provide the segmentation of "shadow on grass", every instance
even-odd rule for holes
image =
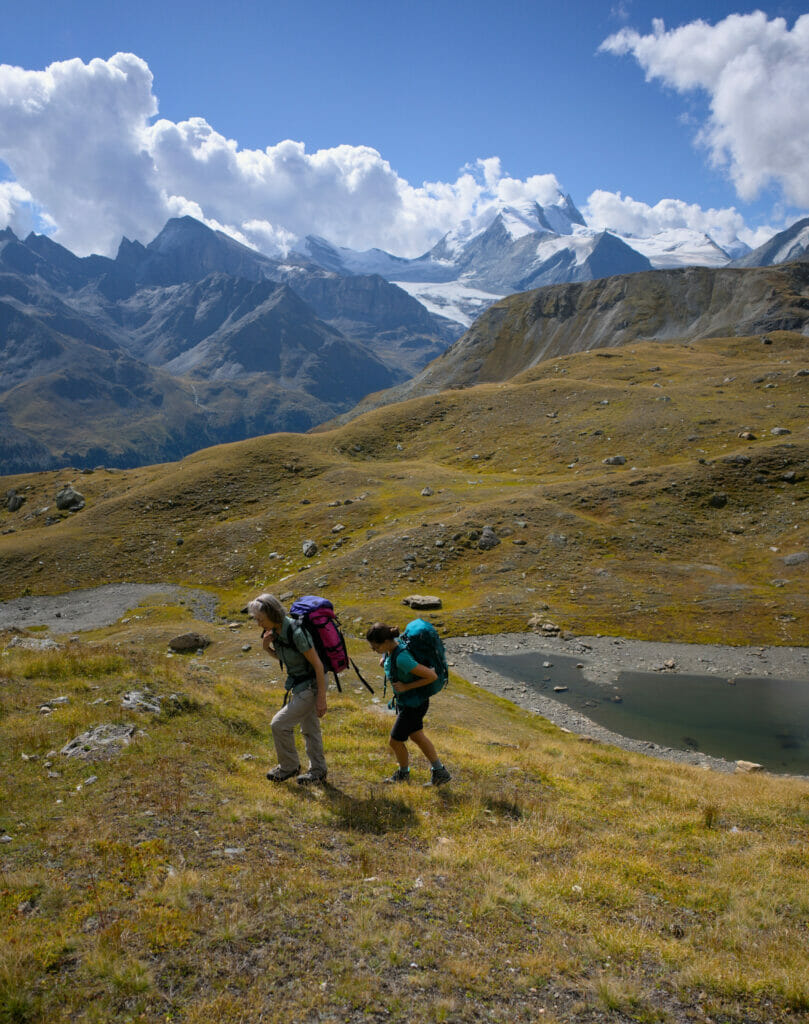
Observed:
[[[330,805],[337,826],[346,830],[376,835],[382,835],[392,831],[402,830],[418,824],[418,817],[413,810],[403,799],[375,793],[365,799],[352,796],[327,783],[323,788]]]

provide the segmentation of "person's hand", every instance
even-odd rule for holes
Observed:
[[[327,712],[327,703],[325,694],[318,694],[316,698],[315,707],[317,715],[320,718],[324,717]]]
[[[272,634],[266,630],[262,636],[262,648],[268,653],[275,657],[276,653],[272,639]]]

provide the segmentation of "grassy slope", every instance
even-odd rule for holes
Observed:
[[[760,776],[731,776],[654,761],[579,739],[455,678],[430,713],[430,730],[456,778],[441,790],[423,789],[424,764],[415,762],[413,784],[393,790],[378,783],[391,766],[385,747],[390,718],[359,688],[332,695],[325,727],[332,785],[312,790],[266,782],[268,719],[281,700],[280,686],[267,687],[267,659],[223,634],[204,657],[165,659],[146,636],[120,628],[105,644],[98,637],[43,655],[8,649],[0,665],[0,831],[12,836],[0,849],[0,1021],[24,1022],[182,1021],[192,1024],[251,1022],[481,1021],[790,1021],[804,1020],[809,1001],[806,949],[809,789],[802,781]],[[90,765],[47,754],[104,720],[135,722],[144,733],[114,761]],[[178,713],[157,716],[120,710],[123,692],[147,686],[159,694],[183,694]],[[50,716],[37,711],[44,700],[68,696]]]
[[[8,647],[0,658],[0,831],[12,839],[0,846],[0,1022],[182,1021],[191,1024],[286,1021],[796,1021],[809,1009],[805,932],[809,909],[809,788],[786,778],[720,775],[587,743],[456,679],[430,712],[430,731],[456,778],[445,790],[383,788],[390,718],[359,687],[331,697],[325,728],[332,786],[311,791],[267,784],[269,718],[282,696],[251,631],[189,621],[186,608],[146,604],[126,620],[45,655]],[[88,501],[86,510],[44,527],[64,472],[4,479],[29,498],[19,514],[2,513],[2,596],[61,590],[114,579],[191,582],[213,588],[231,617],[251,592],[327,590],[355,638],[376,615],[402,621],[401,597],[412,591],[438,592],[446,605],[436,617],[450,631],[520,628],[539,606],[565,628],[655,637],[806,643],[805,566],[785,567],[781,555],[809,547],[802,502],[806,498],[805,339],[783,335],[770,347],[738,341],[572,357],[534,370],[512,383],[454,392],[378,411],[336,432],[309,436],[282,435],[201,452],[175,465],[74,477]],[[87,728],[106,721],[133,721],[144,733],[113,762],[83,765],[50,754]],[[145,688],[186,695],[178,714],[153,716],[120,709],[123,692]],[[164,657],[166,639],[193,625],[214,640],[202,657]],[[490,522],[504,539],[493,551],[480,552],[471,536]],[[351,651],[374,679],[374,657],[353,637]],[[311,535],[322,547],[314,565],[301,557],[300,544]],[[63,694],[71,699],[47,716],[39,706]],[[753,460],[744,467],[722,461],[741,450]],[[626,466],[606,467],[603,458],[625,453]],[[708,503],[720,491],[729,499],[721,510]],[[748,425],[759,440],[736,437]]]
[[[691,346],[641,345],[547,362],[505,384],[482,385],[377,410],[337,430],[315,435],[276,435],[199,452],[179,463],[115,473],[102,471],[72,479],[87,498],[86,510],[45,527],[57,488],[72,475],[63,471],[3,479],[0,489],[14,487],[29,498],[19,513],[0,512],[0,552],[0,596],[63,590],[111,580],[176,581],[211,587],[223,597],[224,614],[233,614],[251,591],[268,588],[290,593],[327,589],[349,619],[399,616],[402,598],[412,592],[436,592],[445,601],[441,621],[450,632],[522,629],[535,611],[543,609],[565,629],[652,638],[807,644],[807,565],[785,566],[783,556],[809,549],[809,532],[802,503],[809,495],[806,415],[809,379],[796,373],[809,364],[805,337],[783,333],[767,347],[757,339],[714,340]],[[504,542],[488,553],[478,550],[474,532],[492,524]],[[321,546],[316,559],[303,559],[300,546],[309,537]],[[605,457],[626,455],[624,466],[606,466]],[[738,438],[744,427],[754,430],[756,441]],[[728,500],[722,509],[710,504],[721,494]],[[749,463],[727,462],[739,454]]]

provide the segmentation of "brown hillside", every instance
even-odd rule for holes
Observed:
[[[412,397],[485,382],[503,381],[548,359],[604,347],[614,348],[642,341],[689,342],[705,338],[761,335],[777,330],[806,331],[809,320],[809,263],[805,261],[771,267],[743,269],[713,269],[698,267],[631,274],[578,283],[551,286],[509,296],[489,308],[456,343],[408,382],[366,397],[356,408],[333,422],[343,422],[371,408]]]
[[[646,343],[575,355],[541,364],[505,383],[489,383],[378,409],[341,428],[315,435],[274,435],[202,451],[175,463],[127,471],[55,472],[2,478],[0,492],[15,490],[27,499],[19,511],[0,511],[0,597],[58,592],[108,581],[181,582],[209,587],[222,597],[222,614],[233,615],[251,592],[267,588],[286,594],[327,591],[347,621],[403,617],[402,598],[411,593],[436,593],[445,605],[438,617],[451,633],[522,629],[536,612],[570,630],[661,638],[804,644],[807,640],[809,528],[803,503],[809,497],[808,344],[804,336],[782,332],[763,345],[759,338],[704,341],[694,345]],[[87,497],[84,511],[58,514],[53,495],[69,479]],[[479,548],[480,531],[488,524],[502,542],[487,552]],[[311,560],[301,554],[304,540],[315,539],[320,552]]]

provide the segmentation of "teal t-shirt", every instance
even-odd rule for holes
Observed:
[[[407,650],[399,646],[396,661],[396,672],[397,680],[405,685],[416,681],[419,677],[413,673],[413,668],[419,664]],[[384,672],[388,678],[392,678],[391,673],[391,653],[385,656],[383,666]]]

